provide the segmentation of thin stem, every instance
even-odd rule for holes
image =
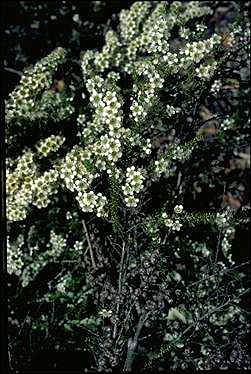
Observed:
[[[227,272],[231,271],[243,266],[250,264],[251,261],[248,261],[244,263],[236,266],[230,269],[225,269],[227,270],[222,271],[222,275],[223,274]],[[190,287],[191,287],[205,280],[210,278],[215,277],[216,273],[213,274],[207,277],[205,277],[201,280],[193,283],[187,286]]]
[[[116,347],[122,334],[124,327],[127,321],[128,320],[132,309],[135,304],[135,301],[133,301],[130,306],[129,310],[126,317],[123,322],[122,325],[119,335],[116,341],[115,346]]]
[[[23,76],[23,73],[14,69],[6,67],[4,67],[5,70],[18,75],[21,77]]]
[[[220,242],[222,233],[222,227],[221,227],[218,240],[216,254],[215,259],[215,263],[217,262],[219,249]],[[226,188],[226,184],[224,184],[224,189],[222,199],[223,203],[224,201],[224,197]]]
[[[132,367],[132,364],[134,360],[134,354],[137,346],[140,333],[150,313],[149,311],[147,314],[142,314],[138,323],[137,327],[136,332],[133,339],[131,338],[129,338],[128,343],[128,348],[126,360],[124,367],[124,371],[131,371]]]
[[[121,290],[121,283],[122,278],[123,266],[125,251],[125,242],[123,242],[122,251],[120,266],[119,275],[119,285],[118,296],[118,300],[116,308],[116,317],[118,317],[119,309],[119,305]],[[115,339],[117,331],[117,322],[116,320],[114,327],[113,335],[113,339]]]
[[[95,269],[97,268],[95,262],[93,253],[91,244],[88,233],[86,225],[84,220],[82,220],[82,223],[85,231],[88,244],[90,252],[91,259],[92,263],[92,265],[94,268]]]

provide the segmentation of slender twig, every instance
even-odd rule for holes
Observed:
[[[168,239],[168,234],[166,234],[162,244],[165,245],[166,243],[167,237]]]
[[[137,346],[140,333],[150,313],[149,311],[146,315],[145,313],[142,314],[138,323],[136,331],[133,339],[131,338],[129,338],[128,343],[128,348],[126,360],[124,367],[124,371],[131,371],[132,365],[134,358],[134,354]]]
[[[250,264],[251,261],[248,261],[244,263],[236,266],[232,268],[228,269],[227,269],[221,272],[224,274],[227,272],[229,272],[246,265]],[[190,287],[191,287],[205,280],[210,278],[215,277],[216,273],[213,274],[207,277],[202,277],[204,278],[196,282],[191,283],[191,284],[187,286]]]
[[[54,320],[55,310],[55,302],[53,299],[52,306],[52,315],[51,322],[55,321]]]
[[[67,262],[72,263],[79,263],[82,261],[78,260],[56,260],[52,262],[55,263],[60,263],[64,262],[69,263]]]
[[[91,244],[88,233],[86,225],[84,220],[82,220],[82,224],[84,228],[85,231],[88,244],[91,258],[92,264],[92,265],[94,268],[95,269],[97,268],[95,262],[93,253]]]
[[[30,313],[30,312],[29,310],[25,318],[19,331],[17,335],[20,336],[21,333],[23,329],[27,319]],[[9,343],[10,344],[14,343],[17,337],[16,335]]]
[[[177,181],[176,190],[178,190],[179,195],[180,195],[182,191],[180,190],[182,189],[181,180],[182,175],[181,171],[179,171]]]
[[[218,258],[219,248],[221,240],[222,232],[223,228],[221,226],[218,238],[217,248],[216,250],[215,263],[217,263]]]
[[[196,321],[185,329],[176,339],[172,340],[172,342],[162,345],[162,353],[164,348],[166,352],[169,348],[171,346],[175,344],[175,342],[179,341],[187,332],[193,328],[194,328],[193,332],[192,333],[187,339],[188,341],[188,338],[191,342],[191,338],[194,334],[196,330],[195,329],[196,327],[199,323],[202,320],[209,317],[212,314],[218,311],[219,311],[230,303],[234,301],[230,299],[228,299],[225,303],[221,305],[216,307],[212,310],[202,316]],[[160,354],[157,354],[150,359],[147,365],[148,365],[155,359],[162,356],[163,354],[163,352],[160,356]],[[249,292],[249,288],[248,290],[246,290],[239,295],[239,297],[243,295],[248,292]]]
[[[79,325],[78,327],[87,331],[91,334],[95,336],[97,338],[99,338],[99,335],[98,335],[86,327],[82,325]]]
[[[203,90],[201,90],[198,98],[193,109],[193,114],[192,112],[193,117],[192,126],[194,126],[196,112],[197,110],[198,105],[199,107],[201,97],[203,93]]]
[[[128,320],[132,309],[135,304],[135,300],[131,303],[130,308],[125,319],[123,321],[121,329],[117,339],[115,343],[115,347],[116,347],[122,334],[124,327],[127,321]]]
[[[5,70],[10,72],[13,73],[14,73],[20,76],[21,78],[23,75],[23,73],[14,69],[6,67],[4,67]]]
[[[217,261],[218,257],[219,247],[221,239],[222,231],[222,226],[221,226],[218,240],[216,253],[215,260],[215,264]],[[224,185],[224,189],[223,193],[222,200],[224,203],[224,198],[226,187],[226,182]]]
[[[220,311],[222,309],[226,306],[231,303],[233,303],[233,300],[229,299],[225,302],[225,303],[219,306],[217,306],[212,310],[210,311],[206,314],[200,317],[195,323],[196,324],[192,324],[191,327],[196,327],[200,321],[205,319],[216,312]],[[251,290],[249,289],[247,289],[238,296],[240,297],[242,296]],[[194,334],[196,330],[194,328],[194,330],[190,336],[189,337],[189,341],[191,338]],[[187,330],[185,330],[180,338],[184,335]]]
[[[119,311],[119,307],[120,299],[122,278],[123,266],[125,251],[125,242],[123,242],[122,249],[121,260],[120,264],[119,277],[119,282],[118,299],[116,309],[116,319],[118,316]],[[117,320],[114,325],[113,338],[114,339],[115,339],[117,331]]]
[[[8,363],[11,370],[13,370],[12,362],[12,358],[11,353],[12,347],[10,343],[7,345],[9,345],[8,349],[8,353],[9,361]]]
[[[108,235],[108,238],[107,238],[109,241],[111,245],[114,249],[115,251],[116,249],[117,254],[121,255],[119,254],[121,253],[117,250],[116,246],[120,248],[122,247],[117,244],[118,243],[112,242],[112,241],[110,237]]]
[[[143,224],[141,223],[136,224],[135,226],[133,226],[129,229],[128,229],[126,233],[128,234],[130,232],[136,228],[139,227],[143,226]]]

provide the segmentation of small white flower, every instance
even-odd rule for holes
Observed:
[[[165,219],[165,225],[168,227],[172,227],[173,223],[174,222],[170,219]]]
[[[174,230],[180,231],[180,229],[182,225],[182,224],[179,223],[179,221],[175,221],[175,223],[173,225]]]
[[[183,210],[183,206],[181,205],[176,205],[174,209],[174,212],[178,214],[182,212]]]

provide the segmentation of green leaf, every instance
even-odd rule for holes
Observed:
[[[171,308],[169,311],[167,319],[170,320],[174,320],[178,319],[182,321],[184,323],[186,323],[186,319],[184,315],[183,314],[179,312],[177,308]]]

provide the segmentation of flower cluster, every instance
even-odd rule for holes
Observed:
[[[210,55],[215,47],[221,43],[222,39],[223,38],[219,35],[215,34],[210,38],[205,40],[201,40],[197,42],[189,43],[187,43],[185,48],[180,50],[180,60],[179,62],[181,67],[189,66],[191,62],[192,63],[198,63],[207,56]],[[203,68],[206,69],[206,67]]]
[[[250,30],[251,30],[250,26],[250,22],[249,17],[246,21],[246,26],[244,30],[244,32],[240,38],[240,41],[248,44],[247,45],[251,44],[250,43]]]
[[[154,180],[158,179],[163,173],[166,178],[167,178],[170,176],[174,175],[176,168],[176,167],[171,168],[171,161],[168,159],[166,159],[163,157],[154,162],[154,167],[153,180]]]
[[[229,223],[229,222],[232,217],[232,215],[231,208],[227,208],[223,213],[217,213],[215,219],[215,223],[220,227],[226,227]]]
[[[182,26],[179,31],[180,35],[180,37],[186,40],[188,40],[192,37],[194,37],[198,38],[198,36],[202,36],[205,31],[206,31],[207,27],[205,25],[201,24],[197,24],[196,26],[196,30],[195,32],[191,32],[188,28]]]
[[[203,24],[197,24],[196,26],[196,30],[199,32],[204,32],[207,28],[207,26]]]
[[[190,30],[188,28],[182,27],[181,27],[179,31],[180,35],[180,37],[186,40],[188,40],[190,35]]]
[[[84,248],[84,243],[81,241],[75,241],[73,249],[78,253],[81,253]]]
[[[232,253],[230,252],[231,248],[231,240],[233,235],[235,231],[235,228],[233,227],[228,227],[225,231],[224,236],[221,243],[222,249],[222,251],[225,256],[229,261],[232,264],[234,264],[234,262],[232,259]]]
[[[79,128],[80,129],[84,128],[84,125],[86,120],[86,116],[83,114],[79,114],[77,118],[77,125]],[[78,136],[81,136],[81,132],[80,133],[79,131]]]
[[[15,169],[12,173],[8,168],[6,172],[7,176],[6,180],[7,200],[7,216],[9,220],[15,221],[22,220],[26,217],[27,209],[31,203],[39,208],[46,207],[49,203],[49,197],[57,192],[57,183],[59,175],[57,169],[53,167],[48,171],[41,175],[37,172],[37,166],[34,161],[35,153],[28,150],[23,153],[23,155],[17,158],[17,164]],[[39,157],[48,155],[48,153],[58,148],[63,142],[65,138],[53,136],[43,141],[39,142],[37,145],[38,153]]]
[[[106,198],[88,190],[92,182],[102,171],[110,169],[110,162],[115,168],[115,163],[121,159],[124,144],[128,141],[133,145],[139,144],[146,154],[150,154],[150,140],[145,144],[142,135],[122,126],[124,120],[122,111],[123,99],[117,83],[121,73],[109,72],[105,78],[98,75],[110,66],[119,66],[121,70],[130,74],[134,77],[132,102],[130,106],[130,117],[134,125],[143,122],[157,99],[157,91],[162,88],[165,80],[171,71],[163,72],[159,65],[161,61],[173,66],[174,70],[191,63],[199,63],[205,56],[209,55],[222,40],[220,36],[214,35],[208,39],[188,44],[177,53],[170,53],[168,41],[172,27],[176,24],[180,25],[193,17],[211,13],[210,9],[192,2],[185,5],[179,2],[172,3],[167,13],[167,3],[159,2],[150,13],[151,5],[147,3],[135,2],[129,10],[120,12],[120,25],[118,29],[119,36],[111,30],[106,33],[105,40],[105,46],[101,52],[86,51],[81,58],[82,70],[86,85],[94,111],[93,120],[86,121],[86,115],[81,113],[76,121],[80,129],[78,134],[81,142],[86,148],[77,147],[82,157],[75,154],[75,150],[67,154],[58,171],[67,188],[77,193],[77,198],[83,210],[88,211],[104,212]],[[38,153],[46,156],[52,150],[57,150],[64,140],[54,136],[42,141],[37,146]],[[54,69],[58,63],[62,61],[62,50],[60,49],[45,60],[35,66],[34,71]],[[155,161],[155,174],[159,175],[164,172],[167,177],[173,173],[169,160],[162,159]],[[191,153],[193,147],[185,148],[177,146],[173,153],[173,160],[180,160],[187,159]],[[48,195],[39,196],[34,204],[39,207],[48,206]],[[204,78],[211,74],[213,63],[210,72],[206,66],[199,66],[197,73]],[[166,113],[171,116],[181,111],[169,104]],[[136,55],[140,52],[150,54],[149,58],[137,60]],[[30,194],[28,198],[29,202],[36,197]],[[49,64],[50,59],[55,59],[54,63]],[[128,45],[127,49],[120,48],[124,45]],[[43,180],[38,179],[39,183],[43,185]],[[125,190],[129,189],[126,181]],[[19,217],[25,217],[23,212]]]
[[[89,50],[82,54],[81,63],[82,73],[85,78],[86,78],[89,76],[90,76],[94,69],[93,69],[94,51],[90,50]]]
[[[150,6],[150,4],[146,2],[135,2],[130,8],[130,10],[123,10],[121,11],[119,16],[120,20],[120,34],[124,42],[127,44],[135,38],[139,32],[139,26],[141,22],[146,15]]]
[[[210,64],[203,64],[199,67],[195,69],[197,76],[202,79],[208,80],[214,73],[217,68],[217,63],[218,62],[214,61]]]
[[[47,120],[50,118],[57,122],[59,122],[69,117],[73,112],[74,114],[75,109],[72,104],[74,93],[70,88],[67,94],[63,92],[55,92],[52,90],[48,90],[43,93],[40,101],[38,110],[30,114],[30,119],[33,120],[37,118],[43,118]]]
[[[56,260],[62,253],[66,247],[66,239],[61,236],[63,235],[58,235],[52,230],[50,233],[50,240],[47,246],[49,249],[43,252],[40,252],[38,243],[34,246],[29,245],[29,251],[30,255],[27,257],[26,255],[26,262],[21,274],[21,278],[22,286],[25,287],[33,280],[48,263],[48,262],[52,262]]]
[[[136,166],[132,166],[127,168],[126,177],[126,183],[122,188],[124,194],[126,205],[129,207],[136,207],[139,201],[139,199],[135,197],[135,193],[139,193],[143,188],[143,182],[145,178],[142,174],[142,172],[139,168],[138,170],[134,167]]]
[[[172,52],[167,52],[163,57],[163,62],[165,62],[169,69],[170,73],[177,73],[179,69],[179,57],[178,53]]]
[[[222,84],[220,80],[215,80],[212,85],[211,88],[211,90],[210,90],[213,94],[217,94],[220,90],[222,88]]]
[[[167,105],[166,108],[167,115],[170,117],[170,116],[174,116],[173,115],[178,113],[182,111],[181,110],[180,108],[176,108],[170,105]]]
[[[42,208],[47,207],[50,201],[49,198],[52,195],[57,193],[58,187],[58,180],[59,174],[57,170],[53,168],[48,171],[31,182],[31,193],[32,191],[31,200],[32,204],[38,207],[38,208]]]
[[[116,34],[112,31],[111,30],[106,33],[105,38],[106,44],[103,48],[101,52],[96,52],[94,56],[94,60],[95,68],[96,68],[98,72],[102,72],[109,67],[112,62],[115,66],[117,66],[121,63],[121,58],[119,52],[121,45]]]
[[[66,274],[65,276],[61,277],[59,281],[56,286],[57,291],[63,294],[67,293],[66,292],[66,289],[68,284],[72,277],[71,274]]]
[[[91,95],[90,100],[95,109],[95,114],[92,121],[87,122],[86,126],[82,131],[82,136],[85,144],[90,144],[86,149],[95,156],[96,160],[103,170],[111,162],[116,162],[121,158],[122,154],[121,149],[122,145],[121,143],[122,139],[127,138],[130,134],[130,129],[125,129],[122,125],[123,118],[121,109],[122,103],[121,97],[118,91],[111,91],[110,86],[112,81],[117,81],[119,77],[116,73],[110,73],[106,80],[98,76],[98,75],[91,79],[88,79],[86,86]]]
[[[58,64],[63,63],[65,58],[65,50],[60,47],[55,50],[49,55],[36,64],[32,69],[26,71],[21,79],[20,84],[9,96],[8,100],[6,104],[6,121],[8,122],[12,120],[16,117],[26,116],[26,113],[32,112],[35,105],[36,95],[44,89],[48,89],[52,82],[52,71],[56,68]]]
[[[225,131],[232,128],[234,125],[234,120],[232,118],[228,118],[224,120],[220,125],[220,130],[224,130]]]
[[[7,270],[9,274],[16,274],[18,277],[21,273],[21,270],[24,264],[23,257],[24,257],[23,253],[21,249],[24,244],[24,238],[22,234],[18,236],[18,237],[14,242],[10,242],[8,236],[7,239]]]
[[[176,205],[174,208],[174,219],[172,219],[168,218],[167,213],[162,213],[162,218],[164,219],[164,223],[166,227],[170,228],[175,231],[180,231],[182,224],[181,224],[179,219],[176,219],[176,216],[183,212],[183,206],[181,205]]]
[[[167,41],[171,30],[175,23],[183,22],[196,16],[210,13],[212,11],[207,7],[202,7],[194,2],[186,6],[178,2],[172,3],[167,14],[165,2],[161,2],[155,6],[152,12],[148,15],[151,6],[147,3],[135,2],[130,9],[120,13],[119,39],[113,31],[109,31],[106,35],[106,43],[101,53],[88,51],[82,55],[81,60],[83,75],[86,80],[86,87],[90,94],[90,100],[95,110],[94,118],[83,126],[85,121],[85,116],[81,114],[77,121],[81,130],[78,135],[87,146],[86,151],[95,156],[96,167],[102,171],[109,169],[108,162],[116,163],[122,156],[123,139],[128,139],[132,146],[138,143],[146,154],[150,153],[150,142],[146,145],[140,133],[130,133],[130,129],[123,128],[121,107],[123,103],[118,90],[113,87],[108,89],[111,72],[109,73],[106,80],[97,74],[112,66],[120,66],[123,71],[136,77],[133,84],[133,94],[129,117],[135,126],[144,121],[149,111],[156,101],[158,90],[162,88],[166,77],[171,71],[164,72],[159,70],[159,61],[167,62],[176,71],[180,65],[182,67],[191,62],[197,63],[213,50],[215,46],[219,44],[221,38],[215,34],[208,40],[192,43],[178,53],[169,53],[169,45]],[[164,171],[168,176],[172,174],[169,161],[161,160],[155,162],[157,175]],[[181,160],[189,157],[191,149],[176,148],[173,159]],[[168,105],[167,110],[168,116],[178,113],[181,109]],[[135,56],[141,52],[153,55],[149,58],[145,58],[138,61]],[[125,53],[121,47],[124,43],[128,45]],[[115,84],[120,76],[114,72]],[[140,29],[140,23],[144,19],[143,27]]]
[[[75,191],[79,192],[87,190],[96,174],[93,174],[88,171],[86,167],[86,162],[90,160],[90,155],[87,151],[82,148],[78,146],[74,146],[70,152],[69,151],[63,160],[62,160],[59,171],[61,180],[62,180],[67,188],[71,191]]]
[[[174,221],[171,219],[169,219],[166,213],[163,213],[162,216],[163,219],[164,217],[164,223],[166,227],[170,228],[175,231],[180,231],[180,229],[182,225],[178,220]]]
[[[142,105],[139,105],[137,101],[135,99],[132,104],[130,108],[132,112],[132,116],[134,117],[135,122],[137,122],[144,117],[146,117],[147,113]]]
[[[107,318],[112,316],[112,314],[113,314],[111,310],[103,309],[99,311],[99,315],[103,318]]]
[[[163,56],[169,49],[169,45],[167,41],[170,34],[170,29],[174,24],[174,20],[171,14],[168,18],[166,10],[166,5],[164,2],[160,2],[155,8],[149,16],[145,23],[143,27],[142,34],[137,37],[134,41],[129,44],[128,52],[133,43],[134,49],[135,47],[134,56],[135,56],[136,49],[145,53],[161,53]]]
[[[121,148],[121,142],[118,138],[114,137],[108,137],[108,135],[102,135],[100,139],[100,143],[96,145],[95,153],[98,155],[103,156],[104,159],[113,162],[117,162],[122,155]]]
[[[193,1],[191,5],[183,6],[181,2],[173,2],[167,12],[167,4],[164,2],[159,2],[143,24],[143,28],[141,34],[139,34],[139,24],[143,17],[145,19],[151,5],[146,2],[136,2],[129,11],[121,12],[122,23],[121,36],[127,40],[130,40],[127,50],[127,57],[131,60],[135,60],[136,54],[139,52],[148,53],[158,53],[165,56],[169,49],[169,45],[167,40],[170,35],[170,31],[175,24],[185,22],[194,17],[211,13],[211,9],[208,7],[201,7]]]
[[[171,5],[171,11],[174,7],[175,10],[179,12],[179,20],[183,23],[187,22],[188,20],[193,18],[196,17],[201,17],[204,15],[209,15],[213,13],[213,11],[210,7],[202,5],[196,1],[191,1],[184,5],[179,1],[174,1]]]
[[[142,145],[142,148],[145,154],[148,155],[151,153],[151,141],[150,139],[146,139],[145,143]]]
[[[48,244],[47,245],[50,249],[49,248],[46,252],[46,256],[44,257],[51,257],[56,258],[65,250],[67,242],[67,239],[63,237],[61,236],[63,235],[58,235],[52,230],[50,233],[50,240]]]
[[[61,136],[59,136],[51,135],[51,136],[47,138],[40,141],[39,142],[36,146],[37,151],[41,158],[42,157],[47,157],[49,153],[54,152],[56,152],[64,142],[65,140],[65,138]]]
[[[106,215],[106,210],[107,198],[100,193],[96,195],[93,191],[87,192],[94,178],[98,176],[97,172],[96,174],[88,171],[88,162],[90,159],[90,153],[80,147],[75,146],[66,156],[62,163],[59,171],[61,179],[69,190],[73,192],[77,192],[76,198],[81,208],[84,212],[88,212],[97,211],[97,215],[100,216]]]
[[[98,217],[107,217],[107,198],[100,193],[100,192],[96,194],[92,191],[88,192],[78,192],[77,199],[82,210],[82,211],[87,212],[91,212],[95,211],[98,213],[96,213]]]
[[[194,147],[192,146],[190,149],[186,147],[184,147],[177,145],[173,151],[172,159],[173,158],[175,160],[185,160],[189,158],[192,152]]]
[[[17,165],[14,171],[10,172],[7,168],[6,173],[6,181],[7,203],[7,216],[9,220],[14,221],[19,220],[23,220],[26,216],[26,210],[28,206],[32,200],[32,193],[31,188],[33,184],[33,181],[36,175],[36,166],[33,160],[35,155],[30,151],[25,151],[22,156],[18,157],[17,161]]]
[[[209,257],[212,253],[210,249],[209,248],[206,243],[192,242],[194,243],[190,243],[193,250],[192,256],[194,260],[198,265],[199,263],[201,254],[205,259],[205,257]]]
[[[156,100],[156,94],[157,90],[163,87],[164,79],[159,73],[157,69],[153,65],[148,62],[137,62],[126,64],[124,69],[127,73],[134,74],[136,73],[138,77],[145,77],[148,81],[142,85],[141,83],[139,88],[136,82],[133,86],[133,90],[135,93],[135,97],[131,98],[132,102],[130,109],[131,113],[130,117],[137,123],[144,120],[146,117],[148,112],[153,105]]]

